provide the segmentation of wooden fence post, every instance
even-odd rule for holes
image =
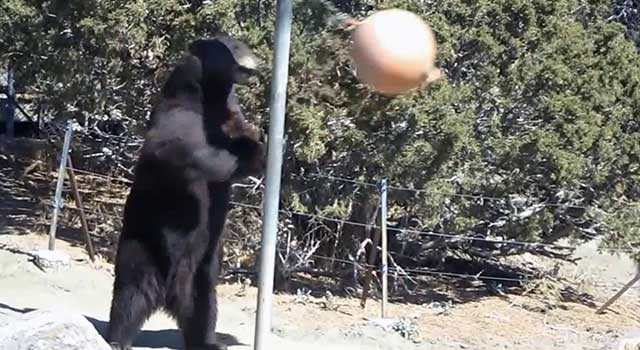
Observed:
[[[80,212],[80,217],[82,230],[84,235],[86,247],[91,261],[94,262],[95,260],[95,254],[89,231],[87,222],[84,210],[81,196],[79,191],[71,158],[69,157],[67,160],[68,167],[67,168],[67,173],[69,177],[72,193]]]
[[[604,311],[606,309],[611,305],[618,299],[629,289],[636,283],[640,280],[640,271],[639,271],[634,278],[630,280],[627,284],[612,297],[599,308],[596,312],[596,314],[602,314]]]

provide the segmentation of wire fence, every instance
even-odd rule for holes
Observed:
[[[469,199],[475,199],[485,201],[495,201],[506,202],[512,199],[505,197],[501,197],[482,195],[457,193],[447,192],[430,189],[421,189],[399,186],[390,185],[386,188],[390,190],[436,195]],[[291,174],[292,177],[296,177],[308,180],[319,179],[325,179],[372,188],[379,188],[379,184],[370,182],[326,174],[318,173],[310,173],[306,175],[296,174]],[[106,180],[117,181],[127,183],[132,183],[131,180],[121,177],[113,177],[102,174],[74,168],[77,173],[103,178]],[[591,208],[584,205],[580,205],[561,203],[538,203],[538,205],[546,207],[570,208],[587,210]]]
[[[416,279],[420,277],[429,276],[480,281],[509,282],[521,285],[531,281],[534,275],[523,273],[517,273],[523,278],[514,278],[486,275],[482,273],[474,274],[446,272],[440,271],[433,269],[423,268],[417,269],[413,268],[390,267],[388,270],[396,279],[401,278]],[[351,260],[325,256],[317,254],[311,254],[309,257],[343,264],[361,268],[379,269],[379,267],[365,262],[359,262]],[[625,283],[624,282],[610,283],[602,283],[594,282],[588,284],[594,287],[609,289],[622,287]],[[246,243],[236,239],[225,238],[225,241],[240,244]],[[284,248],[277,248],[278,253],[286,253]],[[573,284],[579,284],[577,281]]]
[[[411,233],[426,236],[444,238],[453,240],[483,242],[511,246],[517,246],[535,248],[546,248],[560,250],[573,250],[577,247],[552,243],[532,242],[481,237],[467,236],[442,232],[419,230],[408,228],[398,228],[388,227],[387,230],[393,232]],[[282,214],[299,216],[331,222],[343,225],[349,225],[374,229],[379,229],[382,227],[375,224],[358,222],[311,213],[307,213],[291,210],[282,209],[278,211]],[[378,187],[377,184],[345,178],[329,175],[314,173],[312,176],[370,187]],[[130,184],[132,181],[125,178],[113,177],[97,173],[74,168],[73,170],[77,173],[105,179],[105,180],[114,181]],[[613,253],[638,253],[640,249],[632,247],[614,247],[612,248],[601,248],[602,251]],[[242,207],[251,209],[262,210],[262,207],[258,205],[231,201],[230,204],[238,207]],[[404,188],[406,187],[389,186],[390,189],[405,191],[427,192],[427,190]],[[471,196],[474,198],[481,198],[489,200],[505,200],[505,198],[478,196]],[[438,193],[447,195],[468,197],[468,195],[460,194],[452,194]],[[72,207],[70,209],[80,209]],[[94,214],[103,214],[95,212]],[[308,178],[310,176],[302,176]]]
[[[439,271],[425,268],[419,269],[408,269],[396,267],[392,267],[387,270],[391,273],[399,276],[395,277],[411,277],[415,278],[427,275],[433,276],[457,278],[464,279],[483,280],[504,281],[520,283],[526,282],[526,278],[521,279],[492,276],[477,274],[465,274]],[[309,257],[349,265],[356,267],[376,269],[377,266],[362,262],[358,262],[339,258],[325,256],[317,254],[310,254]],[[225,241],[243,244],[243,241],[225,238]],[[277,248],[277,251],[281,253],[285,253],[285,248]],[[522,274],[523,277],[531,277],[531,275],[526,274]]]
[[[469,199],[473,199],[485,201],[494,201],[505,202],[510,200],[510,198],[481,195],[467,194],[447,192],[430,189],[418,189],[407,187],[389,185],[387,189],[397,191],[409,192],[443,196],[454,197]],[[316,179],[325,179],[347,183],[370,188],[378,188],[379,184],[358,180],[325,174],[317,173],[312,173],[308,175],[292,175],[297,177],[309,180]],[[567,208],[580,209],[587,210],[591,208],[581,205],[554,203],[539,203],[540,206],[548,207]]]
[[[428,231],[415,230],[402,228],[391,228],[387,227],[388,231],[415,233],[420,235],[449,238],[460,240],[477,241],[510,245],[514,245],[536,247],[544,247],[562,250],[572,250],[577,247],[556,244],[520,241],[514,240],[503,240],[477,237],[465,236]],[[288,210],[280,210],[279,212],[283,214],[293,215],[319,219],[336,223],[376,229],[380,229],[381,226],[374,224],[370,224],[335,218],[320,215]],[[631,253],[639,251],[631,248],[603,248],[603,250],[611,252],[624,252]],[[236,206],[260,210],[263,208],[261,206],[232,201],[230,203]]]
[[[487,275],[482,273],[474,274],[447,272],[426,268],[403,268],[394,263],[395,266],[388,269],[389,273],[395,278],[405,278],[414,280],[420,277],[429,276],[470,280],[477,280],[501,282],[510,282],[518,284],[526,283],[533,276],[522,272],[512,272],[523,277],[515,278]],[[576,247],[554,244],[508,240],[510,241],[486,238],[463,236],[436,232],[407,229],[387,228],[389,231],[410,232],[428,236],[441,237],[463,240],[480,241],[493,243],[539,247],[547,247],[557,249],[575,249]],[[282,209],[278,211],[282,214],[299,216],[333,222],[338,224],[380,229],[380,225],[358,222],[314,214]],[[361,268],[379,269],[379,267],[367,263],[310,253],[309,257],[317,259],[331,261]],[[128,184],[132,181],[121,177],[115,177],[75,168],[76,173],[106,180]],[[313,174],[313,176],[359,185],[377,188],[377,184],[329,175]],[[230,205],[237,207],[261,211],[262,207],[258,205],[233,201],[230,201]],[[638,249],[626,248],[603,248],[602,251],[613,253],[636,253]],[[108,216],[112,214],[101,211],[85,210],[85,213],[101,216]],[[609,284],[600,283],[597,287],[606,288],[617,288],[623,283]],[[424,191],[394,186],[388,186],[392,189],[406,191]],[[226,241],[246,244],[243,241],[225,238]],[[389,252],[391,257],[407,257],[393,252]],[[67,206],[68,209],[79,210],[78,207]],[[278,252],[286,253],[284,248],[278,248]],[[482,197],[493,199],[499,199],[496,197]],[[475,198],[483,196],[472,196]]]

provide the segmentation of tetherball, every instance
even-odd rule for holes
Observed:
[[[435,66],[435,62],[437,50],[435,37],[429,25],[416,15],[406,10],[394,9],[387,9],[375,13],[357,24],[352,35],[351,57],[355,67],[357,78],[383,94],[393,95],[405,93],[421,85],[426,81],[434,81],[440,77],[440,70]]]

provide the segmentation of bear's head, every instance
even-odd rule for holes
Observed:
[[[210,136],[214,136],[212,142],[221,141],[225,139],[230,140],[243,155],[252,155],[244,160],[246,171],[243,175],[258,174],[264,167],[264,144],[260,141],[261,135],[257,128],[246,120],[235,94],[234,85],[241,84],[247,84],[259,67],[260,61],[249,48],[246,44],[228,35],[218,34],[211,39],[197,39],[189,45],[189,54],[200,62],[200,82],[206,127]]]
[[[245,43],[235,39],[228,35],[222,34],[218,34],[212,38],[202,39],[197,39],[190,44],[188,50],[191,55],[200,61],[201,69],[201,77],[200,83],[206,98],[217,98],[231,94],[232,90],[234,84],[246,84],[249,80],[257,71],[259,64],[259,60],[248,47]]]

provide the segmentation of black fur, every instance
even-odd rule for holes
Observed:
[[[197,40],[190,47],[190,52],[194,55],[201,58],[203,62],[203,71],[212,73],[208,80],[206,75],[202,82],[205,128],[209,144],[229,150],[233,154],[238,156],[238,167],[231,180],[238,180],[247,176],[259,173],[264,168],[264,153],[263,144],[251,137],[244,136],[232,138],[223,131],[224,124],[238,122],[233,119],[238,117],[230,111],[228,103],[229,94],[233,93],[232,89],[236,74],[246,74],[245,69],[237,65],[232,55],[220,42],[213,40]],[[203,312],[199,314],[193,338],[197,338],[204,334],[206,338],[211,339],[215,338],[215,330],[217,322],[217,297],[215,289],[220,271],[222,259],[222,236],[228,211],[231,192],[231,181],[208,182],[208,191],[210,203],[209,214],[209,226],[210,248],[205,255],[196,273],[196,279],[204,287],[213,286],[208,298],[201,298],[195,302]],[[188,343],[190,337],[185,334],[185,339]],[[242,119],[239,124],[246,123]],[[235,68],[228,69],[229,65]]]
[[[233,117],[226,103],[239,69],[232,55],[223,44],[215,40],[198,40],[189,47],[191,55],[175,68],[162,90],[162,99],[153,112],[149,130],[137,165],[135,179],[125,206],[122,232],[120,237],[116,259],[114,290],[107,339],[114,349],[129,349],[143,323],[156,309],[163,308],[175,317],[182,332],[187,350],[203,349],[215,350],[224,348],[216,338],[217,301],[215,290],[220,267],[220,241],[228,208],[231,181],[262,170],[262,144],[251,137],[230,138],[223,130],[223,125]]]

